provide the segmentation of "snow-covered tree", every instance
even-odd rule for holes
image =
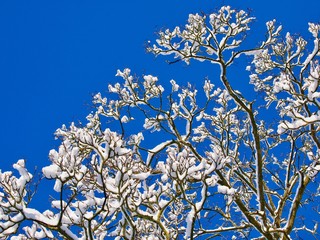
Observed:
[[[147,49],[156,55],[173,55],[172,63],[182,61],[190,65],[194,61],[209,62],[220,67],[220,71],[212,81],[205,79],[202,88],[198,89],[190,84],[169,79],[161,85],[157,77],[148,74],[140,78],[132,75],[130,69],[118,70],[117,74],[122,80],[118,83],[109,85],[107,98],[98,93],[92,99],[96,110],[88,115],[86,124],[63,126],[54,133],[62,142],[58,150],[51,150],[49,154],[51,164],[42,169],[43,178],[55,181],[50,209],[42,212],[29,206],[36,196],[30,187],[34,177],[26,168],[24,160],[20,160],[12,166],[20,175],[14,175],[12,171],[0,172],[0,239],[8,239],[127,239],[208,239],[218,236],[230,239],[293,239],[299,236],[311,236],[317,234],[320,189],[317,175],[320,170],[320,141],[319,137],[320,105],[319,24],[309,23],[310,41],[282,32],[282,28],[273,20],[266,23],[266,36],[262,36],[261,42],[249,48],[246,39],[252,19],[245,11],[238,11],[224,5],[218,12],[206,15],[190,14],[186,26],[159,32],[159,37],[154,44],[150,43]],[[237,80],[259,94],[240,93],[230,72],[232,63],[249,63],[242,67],[248,74]],[[315,215],[315,219],[303,218],[307,211]]]

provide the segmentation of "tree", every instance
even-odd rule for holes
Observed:
[[[78,126],[73,123],[68,127],[63,126],[54,133],[61,141],[60,149],[49,151],[51,164],[42,169],[43,178],[54,181],[55,198],[51,202],[52,208],[42,212],[28,206],[34,196],[32,188],[33,175],[27,171],[24,160],[20,160],[12,167],[18,171],[20,176],[16,176],[10,171],[0,173],[0,237],[4,239],[37,239],[62,237],[66,239],[181,239],[207,239],[219,236],[229,238],[286,239],[317,234],[317,222],[303,218],[303,207],[319,215],[317,198],[320,190],[317,177],[320,166],[320,150],[319,127],[320,118],[319,87],[320,74],[319,57],[319,37],[320,25],[309,23],[309,30],[314,41],[308,44],[302,37],[294,37],[289,33],[281,35],[282,26],[277,26],[274,20],[266,23],[267,29],[266,39],[258,45],[250,48],[245,42],[246,36],[253,18],[243,11],[236,11],[225,5],[216,13],[208,15],[191,14],[184,28],[176,28],[159,32],[159,37],[154,45],[149,45],[147,50],[157,55],[175,55],[171,63],[183,61],[189,64],[194,60],[207,61],[220,67],[220,73],[214,83],[207,79],[199,91],[190,84],[181,87],[175,80],[160,85],[157,76],[145,75],[140,79],[132,75],[130,69],[118,70],[117,74],[123,82],[110,85],[108,99],[99,93],[94,96],[95,111],[87,116],[87,124]],[[251,58],[251,64],[244,68],[249,72],[250,86],[259,94],[247,96],[239,92],[230,78],[230,66],[245,56]],[[170,89],[165,92],[164,85]],[[118,131],[109,129],[114,126]]]

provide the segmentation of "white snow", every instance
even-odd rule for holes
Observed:
[[[32,208],[23,208],[23,213],[28,219],[42,222],[48,225],[53,226],[57,224],[58,217],[55,221],[54,219],[50,219],[45,216],[37,210]]]
[[[192,225],[195,217],[195,211],[193,207],[192,207],[186,218],[186,221],[187,225],[184,239],[188,239],[190,237],[192,229]]]
[[[147,155],[146,165],[149,165],[152,158],[154,154],[160,152],[162,150],[171,143],[172,143],[172,140],[169,140],[165,141],[159,144],[153,148],[149,150],[148,157]]]
[[[218,192],[222,194],[230,195],[234,195],[236,191],[234,188],[230,188],[226,186],[219,185],[218,188]]]
[[[45,177],[49,179],[53,179],[57,177],[60,174],[61,170],[59,166],[51,164],[53,165],[47,166],[42,168],[42,171]]]
[[[311,123],[320,122],[320,116],[318,115],[313,115],[309,117],[304,117],[301,119],[296,119],[291,122],[285,121],[281,122],[278,126],[277,132],[279,133],[277,134],[281,134],[284,132],[288,129],[295,130],[305,126]]]
[[[120,121],[123,123],[125,123],[129,122],[129,119],[125,114],[121,119]]]

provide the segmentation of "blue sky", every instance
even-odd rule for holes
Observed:
[[[48,151],[59,144],[53,137],[53,132],[64,123],[81,120],[90,112],[92,92],[106,91],[107,82],[115,81],[115,73],[118,68],[130,67],[137,74],[148,73],[157,75],[164,81],[174,78],[178,80],[187,76],[187,81],[197,81],[208,75],[210,70],[200,67],[186,67],[179,64],[167,65],[162,57],[157,58],[145,53],[144,45],[147,40],[156,38],[154,33],[161,28],[184,24],[189,13],[213,11],[223,4],[228,4],[237,8],[250,9],[257,20],[253,26],[255,38],[257,32],[261,33],[259,40],[263,39],[264,21],[275,18],[284,25],[286,30],[300,33],[306,30],[308,21],[320,21],[320,2],[316,0],[295,1],[256,1],[252,0],[232,1],[187,0],[182,2],[177,0],[149,1],[42,1],[0,1],[0,107],[1,111],[0,124],[0,168],[7,169],[19,158],[26,158],[29,166],[46,165]],[[192,79],[188,73],[192,71]]]
[[[138,74],[153,74],[159,76],[161,82],[172,79],[196,82],[209,75],[211,70],[199,64],[189,67],[182,64],[167,65],[164,57],[157,58],[145,52],[144,45],[146,41],[155,39],[155,32],[163,27],[172,27],[176,25],[184,25],[189,13],[210,12],[225,4],[245,10],[250,9],[257,19],[252,27],[251,39],[259,41],[264,39],[265,21],[275,18],[283,25],[285,31],[306,34],[308,21],[320,22],[320,0],[278,0],[260,1],[254,0],[228,1],[190,0],[134,1],[130,0],[108,1],[44,1],[40,0],[24,1],[5,0],[0,2],[0,134],[0,169],[9,170],[15,161],[24,157],[31,171],[36,166],[42,167],[48,164],[48,151],[58,146],[59,142],[54,140],[53,132],[64,123],[85,121],[85,117],[91,110],[91,95],[99,91],[106,93],[108,83],[117,80],[115,76],[116,70],[128,67]]]

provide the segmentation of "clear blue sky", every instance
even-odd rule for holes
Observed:
[[[195,67],[187,67],[181,64],[167,65],[162,57],[157,58],[145,52],[144,45],[146,41],[155,39],[154,33],[162,27],[172,27],[176,25],[184,25],[189,13],[210,12],[225,4],[246,10],[251,9],[251,14],[258,19],[252,27],[251,37],[263,40],[264,22],[275,18],[284,25],[286,31],[306,34],[308,21],[320,22],[320,0],[271,0],[267,1],[247,0],[222,1],[206,0],[171,0],[153,1],[129,0],[107,1],[63,1],[59,0],[51,1],[36,0],[29,1],[2,0],[0,4],[0,150],[0,169],[9,170],[12,163],[21,158],[25,158],[31,170],[37,165],[41,167],[48,164],[48,151],[60,145],[53,137],[54,131],[64,123],[85,121],[85,117],[91,110],[91,94],[99,91],[106,92],[108,82],[114,82],[116,70],[128,67],[138,74],[148,73],[159,76],[161,81],[168,81],[172,78],[179,80],[194,81],[201,80],[210,73],[210,69],[201,67],[198,63]]]

